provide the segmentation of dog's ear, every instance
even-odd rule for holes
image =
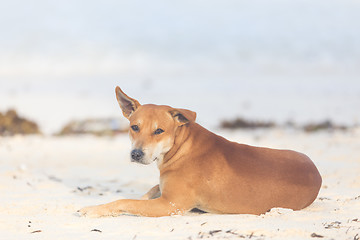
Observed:
[[[195,122],[196,118],[196,113],[192,111],[185,109],[174,109],[170,111],[170,113],[177,123],[179,123],[179,127],[180,126],[184,125],[190,122]]]
[[[135,112],[140,105],[141,107],[141,104],[136,100],[129,97],[117,86],[115,90],[117,100],[122,111],[124,116],[128,119],[129,119],[133,112]]]

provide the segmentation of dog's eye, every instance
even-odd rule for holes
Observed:
[[[164,130],[160,128],[159,128],[155,130],[154,134],[157,135],[158,135],[164,132]]]
[[[138,132],[139,131],[139,127],[136,125],[132,125],[131,128],[133,131]]]

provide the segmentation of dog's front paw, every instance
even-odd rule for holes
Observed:
[[[81,216],[95,218],[99,217],[112,216],[111,212],[106,208],[100,205],[101,206],[93,206],[85,207],[77,211],[79,214]]]

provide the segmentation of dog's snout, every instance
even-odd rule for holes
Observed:
[[[144,152],[142,150],[138,149],[135,149],[131,151],[131,158],[136,161],[140,161],[143,157],[144,156]]]

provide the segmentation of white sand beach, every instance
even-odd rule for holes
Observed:
[[[239,1],[235,0],[181,1],[154,0],[120,1],[34,1],[18,0],[14,1],[2,1],[0,9],[0,114],[14,108],[21,116],[38,124],[43,136],[28,136],[0,137],[0,240],[61,239],[171,240],[176,239],[334,239],[360,240],[360,110],[360,46],[360,1],[346,0]],[[316,201],[304,210],[273,209],[264,215],[224,215],[191,213],[187,215],[155,218],[124,216],[94,219],[77,216],[77,210],[86,206],[105,203],[122,198],[138,198],[158,182],[159,174],[156,165],[144,166],[130,162],[130,140],[126,134],[113,137],[78,136],[66,137],[55,137],[66,123],[88,119],[109,119],[122,117],[113,91],[117,85],[142,104],[151,103],[190,109],[197,112],[200,124],[231,140],[246,144],[283,149],[292,149],[307,154],[316,164],[323,178],[323,185]],[[271,120],[283,127],[289,121],[301,126],[307,123],[329,120],[339,125],[350,126],[348,131],[319,131],[312,134],[289,128],[276,128],[269,130],[230,131],[216,130],[222,120],[237,118]]]
[[[318,239],[344,239],[355,240],[360,238],[360,129],[332,132],[321,132],[310,134],[295,130],[273,129],[275,130],[237,131],[223,131],[217,132],[231,140],[252,145],[292,149],[306,153],[316,164],[323,178],[323,185],[316,201],[309,207],[298,212],[286,209],[273,209],[262,216],[246,215],[225,215],[190,213],[185,216],[177,216],[154,218],[131,216],[124,216],[104,218],[87,218],[78,216],[75,211],[85,206],[104,203],[123,198],[137,198],[158,182],[158,172],[155,164],[146,167],[129,161],[130,142],[126,134],[112,138],[87,136],[79,137],[16,136],[0,138],[0,238],[5,240],[40,239]]]

